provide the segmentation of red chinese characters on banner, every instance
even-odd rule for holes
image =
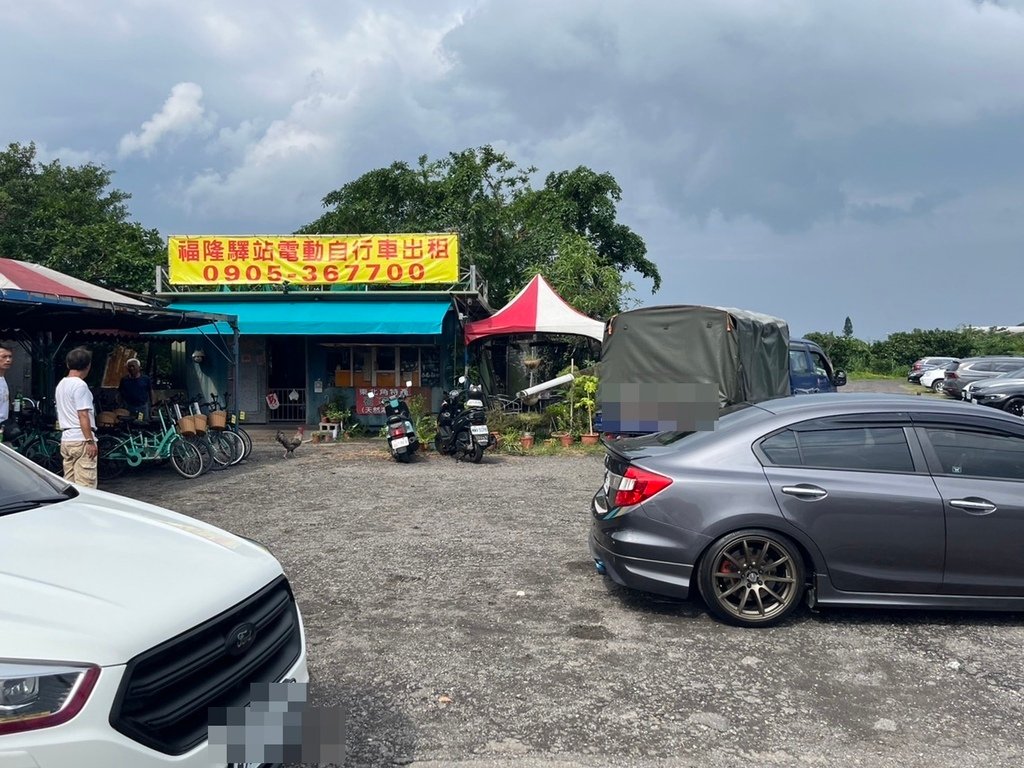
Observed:
[[[422,234],[270,236],[171,236],[168,243],[169,281],[179,285],[244,285],[277,284],[315,285],[380,283],[399,284],[456,283],[459,279],[457,234]]]
[[[178,244],[177,252],[179,260],[185,262],[197,262],[201,261],[200,256],[199,242],[196,240],[185,240]]]

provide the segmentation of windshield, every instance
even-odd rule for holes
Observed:
[[[73,487],[62,479],[48,473],[44,470],[5,446],[0,445],[0,515],[31,508],[39,505],[64,500],[78,494]]]

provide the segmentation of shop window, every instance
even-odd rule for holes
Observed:
[[[395,347],[376,347],[376,371],[377,375],[376,380],[376,386],[383,387],[397,387],[397,382],[396,378],[397,350]]]
[[[419,387],[421,379],[420,372],[420,349],[415,347],[402,347],[399,351],[400,381],[400,385],[404,386],[406,381],[411,381],[413,387]]]

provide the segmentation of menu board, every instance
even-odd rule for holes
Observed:
[[[437,387],[441,386],[440,360],[440,350],[436,348],[424,348],[421,350],[420,377],[421,386],[426,387]]]

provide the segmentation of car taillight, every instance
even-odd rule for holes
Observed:
[[[945,374],[944,378],[954,379],[958,379],[958,374],[954,371],[946,371]]]
[[[671,484],[673,479],[638,467],[630,466],[626,471],[615,494],[614,505],[619,507],[635,505],[648,499]]]
[[[404,427],[399,426],[392,429],[392,435],[398,437],[405,436],[406,432]]]

